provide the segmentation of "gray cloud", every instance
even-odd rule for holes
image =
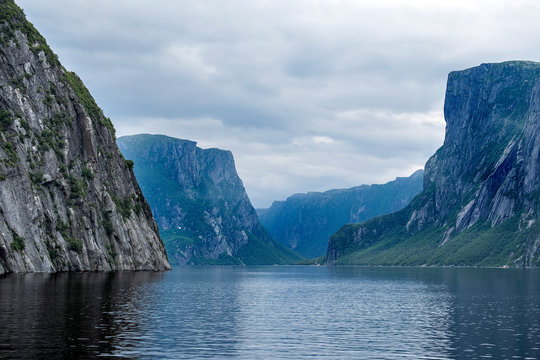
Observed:
[[[255,206],[266,206],[293,193],[388,181],[397,176],[405,176],[421,166],[442,142],[444,135],[442,111],[447,72],[489,62],[517,59],[540,60],[540,29],[537,25],[540,7],[536,1],[474,1],[457,0],[446,3],[427,1],[296,0],[262,0],[148,1],[19,0],[29,18],[45,36],[66,67],[80,75],[121,135],[144,132],[159,133],[198,141],[200,146],[230,149],[234,153],[239,173]]]

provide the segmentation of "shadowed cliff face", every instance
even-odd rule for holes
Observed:
[[[125,157],[135,161],[134,171],[151,206],[165,242],[168,254],[179,264],[260,264],[291,263],[300,257],[273,240],[260,224],[235,168],[234,160],[231,152],[217,149],[202,149],[197,147],[195,142],[158,135],[136,135],[118,138],[118,144]]]
[[[10,0],[2,0],[0,4],[0,254],[0,272],[42,272],[96,270],[164,270],[170,267],[149,207],[145,200],[129,167],[116,147],[112,123],[104,115],[77,75],[65,70],[39,33],[26,20],[22,11]]]
[[[482,265],[536,266],[540,263],[538,215],[540,180],[538,155],[540,148],[539,120],[540,108],[540,64],[531,62],[508,62],[499,64],[485,64],[471,69],[449,73],[445,104],[446,134],[444,144],[426,164],[423,192],[403,211],[362,224],[343,228],[331,238],[327,255],[330,262],[340,261],[409,264]]]
[[[537,80],[540,69],[538,63],[520,63],[488,64],[460,72],[454,72],[449,75],[445,105],[445,116],[447,123],[446,138],[443,146],[426,165],[425,188],[435,187],[434,214],[439,218],[445,218],[457,205],[460,209],[459,220],[456,224],[456,230],[462,230],[473,225],[480,220],[490,220],[493,226],[514,215],[516,207],[529,206],[525,199],[534,189],[538,188],[538,182],[531,186],[524,187],[522,180],[534,174],[527,174],[523,161],[536,160],[537,156],[526,149],[528,134],[538,126],[528,118],[538,115],[536,92]],[[463,206],[459,202],[464,202],[468,203]]]
[[[364,185],[347,189],[331,190],[323,193],[317,192],[312,192],[305,194],[296,194],[290,197],[285,201],[275,201],[269,209],[258,210],[261,223],[270,233],[274,238],[298,252],[308,257],[319,257],[325,254],[328,246],[328,238],[342,226],[349,223],[357,223],[381,215],[402,209],[422,190],[423,176],[423,170],[418,170],[408,178],[400,178],[382,185]]]

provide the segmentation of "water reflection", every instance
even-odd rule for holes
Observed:
[[[496,359],[513,358],[535,359],[540,358],[540,279],[538,271],[532,270],[472,269],[467,269],[451,275],[448,283],[449,291],[453,294],[452,311],[452,325],[449,330],[452,335],[452,353],[454,357],[458,357],[462,354],[469,354],[468,358],[492,358]]]
[[[415,359],[540,358],[540,272],[535,270],[470,269],[327,267],[184,267],[165,273],[144,273],[29,275],[7,276],[0,279],[0,357],[51,358],[91,357],[95,356],[177,358],[274,358],[389,359],[410,357]]]
[[[138,292],[136,297],[133,301],[134,307],[125,311],[119,316],[119,320],[127,322],[136,320],[138,327],[124,329],[120,335],[113,339],[114,351],[103,351],[102,355],[108,354],[129,357],[152,356],[170,358],[220,357],[234,355],[240,338],[238,331],[238,317],[240,313],[237,287],[243,276],[219,267],[208,267],[193,271],[184,268],[168,274],[164,282]]]
[[[115,346],[109,339],[117,337],[125,328],[116,322],[119,314],[132,304],[132,299],[140,289],[161,279],[163,275],[158,273],[127,273],[93,274],[84,273],[78,274],[58,274],[50,275],[36,274],[7,276],[0,279],[0,324],[0,356],[11,358],[73,358],[77,356],[90,357]]]
[[[500,359],[507,358],[540,359],[540,271],[536,269],[487,269],[465,268],[389,268],[345,267],[330,269],[336,277],[355,278],[361,281],[396,282],[400,284],[404,282],[411,282],[425,285],[428,293],[444,292],[440,302],[436,301],[430,306],[433,312],[440,315],[433,318],[443,319],[439,312],[447,313],[446,321],[440,336],[440,340],[445,340],[446,346],[441,343],[445,356],[456,359],[482,359],[489,358]],[[431,324],[425,324],[432,331],[437,328]],[[422,296],[423,299],[434,298],[430,296]]]

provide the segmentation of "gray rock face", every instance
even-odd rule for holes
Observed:
[[[301,258],[274,240],[260,224],[256,212],[251,204],[235,168],[232,152],[218,149],[201,149],[192,141],[177,139],[161,135],[152,135],[144,134],[122,137],[117,140],[118,145],[125,157],[135,161],[134,171],[153,212],[162,234],[168,254],[175,263],[184,264],[261,264],[290,263]]]
[[[501,64],[485,64],[475,68],[450,74],[446,93],[445,116],[447,122],[446,137],[443,147],[426,164],[425,188],[433,187],[435,190],[431,220],[436,221],[435,217],[443,219],[457,206],[459,210],[456,223],[457,232],[470,227],[481,220],[490,220],[492,227],[513,216],[517,206],[528,208],[533,204],[526,199],[539,187],[537,167],[538,153],[534,151],[538,124],[538,77],[540,67],[538,63],[513,62]]]
[[[424,190],[412,204],[400,213],[372,222],[343,229],[330,243],[327,255],[331,263],[348,254],[359,251],[356,258],[366,260],[367,249],[380,241],[392,241],[396,249],[406,243],[411,245],[430,230],[433,238],[433,245],[424,247],[424,254],[411,263],[445,263],[445,258],[456,259],[447,264],[470,265],[478,264],[495,265],[535,266],[540,265],[538,216],[540,185],[540,63],[516,61],[497,64],[483,64],[477,67],[449,74],[444,111],[447,124],[444,145],[425,163]],[[369,236],[369,241],[360,244],[354,240],[359,238],[358,234],[373,234],[374,230],[378,235]],[[459,250],[463,253],[460,258],[450,252]],[[382,259],[381,252],[372,252],[375,258]],[[498,239],[504,233],[508,240]],[[466,256],[465,249],[475,256]]]
[[[285,201],[275,201],[269,209],[258,210],[260,221],[274,238],[298,252],[308,257],[320,257],[326,253],[328,244],[328,238],[345,224],[361,222],[377,216],[393,212],[403,208],[422,190],[423,178],[423,170],[418,170],[409,177],[397,179],[388,183],[379,185],[364,185],[346,189],[339,189],[322,192],[312,192],[305,194],[296,194],[290,197]]]
[[[63,68],[42,37],[24,17],[23,12],[10,0],[0,2],[0,252],[0,274],[8,272],[104,271],[117,270],[164,270],[170,268],[164,248],[150,210],[132,172],[116,146],[113,125],[103,114],[78,77]]]

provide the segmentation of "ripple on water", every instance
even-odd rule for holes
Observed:
[[[427,359],[540,358],[540,277],[538,271],[502,271],[494,269],[363,268],[289,267],[264,267],[207,267],[177,268],[168,273],[64,274],[53,276],[9,276],[0,280],[0,307],[5,310],[0,315],[0,357],[45,355],[78,356],[180,358],[298,359],[305,358],[351,359],[389,359],[402,358]]]

